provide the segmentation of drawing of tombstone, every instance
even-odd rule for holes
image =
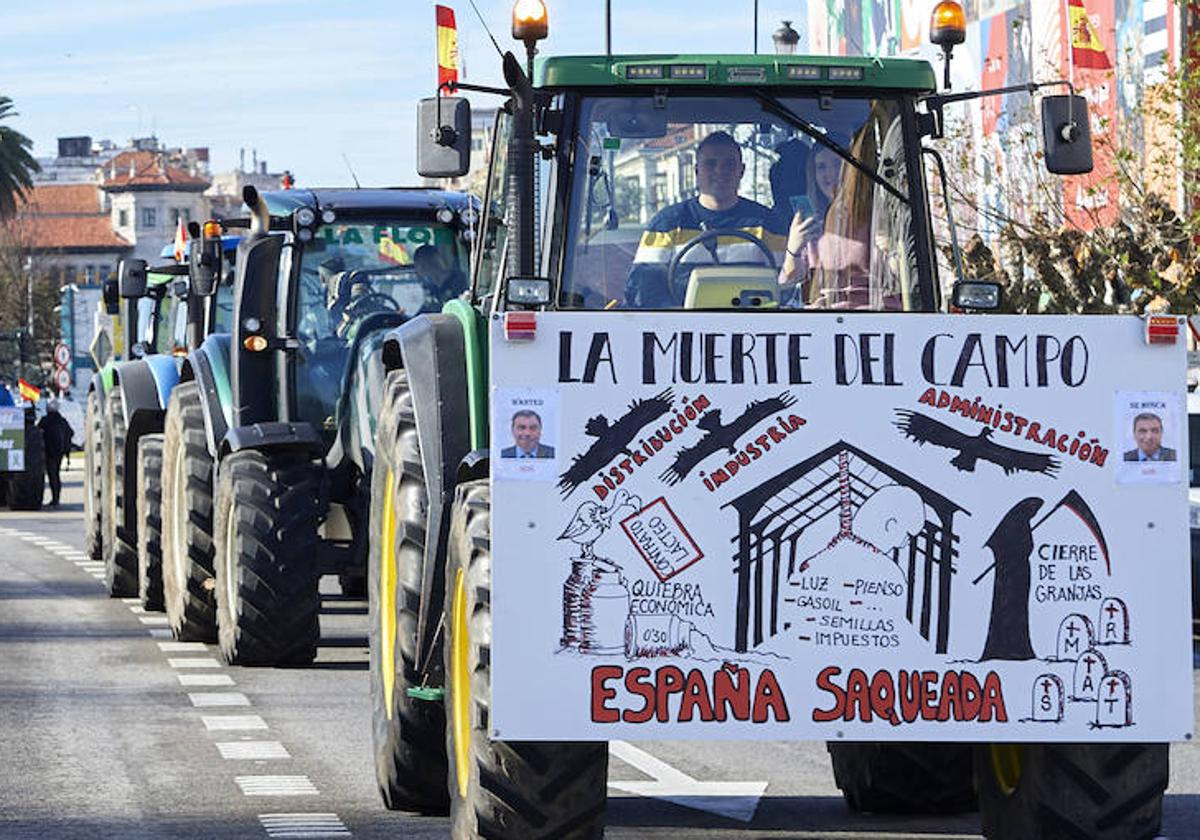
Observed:
[[[1073,678],[1071,700],[1080,701],[1096,702],[1102,676],[1107,672],[1107,660],[1097,649],[1087,649],[1079,658],[1076,663]]]
[[[1032,693],[1032,720],[1040,722],[1053,722],[1058,723],[1062,721],[1064,713],[1065,692],[1063,682],[1057,675],[1048,673],[1039,676],[1034,683]]]
[[[1131,680],[1125,672],[1118,670],[1106,672],[1101,682],[1097,706],[1096,721],[1097,726],[1116,727],[1132,726],[1132,687]]]
[[[1095,646],[1095,635],[1092,623],[1086,616],[1078,613],[1073,613],[1066,616],[1059,625],[1056,647],[1056,661],[1076,661],[1084,651]]]
[[[1121,598],[1109,597],[1102,602],[1099,613],[1099,644],[1103,645],[1122,644],[1130,644],[1130,624],[1127,606]]]

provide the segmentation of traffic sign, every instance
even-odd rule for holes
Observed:
[[[68,390],[71,387],[72,381],[70,373],[66,368],[57,368],[52,375],[54,385],[60,392]]]
[[[57,343],[54,348],[53,353],[53,359],[56,365],[63,367],[67,366],[71,359],[71,352],[69,347],[63,343]]]

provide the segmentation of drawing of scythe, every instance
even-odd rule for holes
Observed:
[[[1111,577],[1111,565],[1109,553],[1106,541],[1098,521],[1090,507],[1080,494],[1076,490],[1072,489],[1049,511],[1030,528],[1031,532],[1041,525],[1061,507],[1065,507],[1075,513],[1090,531],[1099,545],[1105,560],[1107,574]],[[973,585],[978,584],[987,574],[993,570],[996,564],[995,560],[972,581]]]

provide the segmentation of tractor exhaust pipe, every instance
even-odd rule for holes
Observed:
[[[265,201],[254,186],[247,185],[243,190],[243,200],[250,210],[251,216],[251,224],[250,231],[252,235],[264,235],[269,232],[270,222],[270,215]]]

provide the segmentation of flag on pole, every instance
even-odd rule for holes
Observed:
[[[182,216],[177,216],[177,226],[175,234],[173,255],[177,262],[182,262],[187,252],[186,246],[187,240],[187,235]]]
[[[27,401],[36,403],[41,398],[41,391],[36,387],[22,378],[18,378],[18,387],[19,395]]]
[[[458,39],[454,11],[449,6],[437,5],[435,8],[436,14],[437,52],[439,94],[443,93],[441,85],[448,83],[452,84],[458,82],[458,68],[459,62]]]
[[[1070,37],[1071,61],[1074,68],[1106,70],[1112,67],[1100,38],[1090,20],[1086,9],[1082,0],[1067,0],[1068,26]]]

